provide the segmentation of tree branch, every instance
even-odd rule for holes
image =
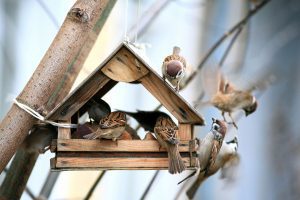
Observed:
[[[250,19],[253,16],[271,0],[265,0],[261,2],[261,3],[251,10],[249,12],[245,17],[225,33],[223,35],[208,51],[205,55],[200,63],[197,68],[197,70],[192,73],[185,82],[185,84],[183,88],[182,89],[186,87],[195,77],[197,74],[202,68],[208,59],[212,54],[225,40],[226,39],[238,29],[242,26],[244,26]]]
[[[19,101],[26,104],[32,108],[40,111],[44,116],[61,101],[68,93],[84,61],[105,21],[109,12],[117,0],[98,0],[92,1],[78,0],[71,9],[62,26],[51,45],[24,89],[18,97]],[[3,120],[0,125],[0,173],[4,168],[18,147],[25,138],[36,120],[30,115],[15,105],[14,104]]]

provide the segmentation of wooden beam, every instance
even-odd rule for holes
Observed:
[[[155,140],[119,140],[115,142],[108,140],[97,140],[75,139],[69,140],[63,139],[57,139],[57,151],[60,152],[166,152],[166,148],[160,147],[159,143]],[[190,152],[189,145],[189,141],[180,141],[179,152]],[[197,147],[193,150],[195,151]]]
[[[89,170],[94,168],[115,169],[167,169],[168,167],[168,158],[132,158],[90,158],[68,157],[57,157],[56,168],[70,168],[83,169],[87,169]],[[189,158],[183,158],[183,159],[186,164],[189,169],[190,167],[188,166],[189,160]]]
[[[113,81],[105,75],[99,70],[94,73],[82,84],[75,90],[66,97],[64,101],[57,106],[46,118],[48,119],[57,120],[67,120],[73,116],[82,106],[100,90],[110,91],[104,88],[108,87],[106,86],[113,87],[115,84],[110,83],[116,81]],[[104,93],[101,94],[104,95]]]
[[[162,103],[165,108],[180,122],[178,123],[186,123],[199,125],[203,125],[204,121],[195,110],[191,108],[185,100],[178,95],[174,93],[172,88],[165,83],[164,82],[160,77],[153,73],[147,73],[149,74],[145,76],[141,79],[140,80],[143,86]]]
[[[57,136],[58,139],[71,139],[71,132],[70,128],[66,128],[58,127],[58,131]],[[63,123],[69,123],[72,121],[70,120],[66,121],[60,121]]]
[[[193,125],[189,124],[179,124],[179,132],[180,140],[189,140],[193,139]]]
[[[146,75],[149,71],[128,49],[123,47],[117,53],[101,70],[104,74],[113,80],[117,81],[126,82],[132,82],[137,80],[141,78]]]

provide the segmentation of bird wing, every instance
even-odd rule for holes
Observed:
[[[127,125],[126,124],[126,117],[125,113],[119,112],[113,112],[106,116],[106,117],[101,119],[99,125],[100,128],[103,129],[114,128]]]
[[[172,144],[177,144],[179,143],[178,138],[178,130],[172,129],[174,128],[166,127],[156,127],[155,130],[156,132],[163,140]]]
[[[201,77],[203,89],[206,95],[210,98],[218,92],[222,86],[223,82],[221,81],[225,79],[222,79],[220,70],[216,67],[210,66],[211,67],[206,67],[201,70]]]
[[[218,154],[220,150],[222,143],[222,141],[218,140],[214,140],[213,143],[210,156],[209,160],[206,167],[205,168],[205,173],[206,175],[209,171],[209,170],[214,164],[216,160]]]

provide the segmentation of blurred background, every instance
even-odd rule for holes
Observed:
[[[199,189],[195,199],[250,199],[300,199],[300,124],[297,117],[300,109],[300,69],[297,67],[300,63],[300,0],[272,0],[252,18],[242,31],[229,54],[222,68],[225,75],[239,87],[249,87],[271,76],[277,79],[262,90],[254,92],[259,96],[259,106],[257,112],[238,121],[239,130],[232,129],[226,137],[228,141],[238,134],[239,140],[239,152],[241,156],[241,162],[233,182],[228,182],[219,179],[219,173],[211,177]],[[196,69],[205,54],[222,35],[245,16],[257,1],[235,0],[226,1],[216,0],[172,0],[165,3],[152,21],[136,39],[136,43],[144,43],[146,47],[144,53],[150,65],[159,73],[163,58],[171,53],[174,45],[180,46],[189,66]],[[11,105],[13,100],[22,90],[54,38],[68,11],[75,1],[47,0],[0,0],[0,120],[4,117]],[[140,16],[160,1],[152,0],[123,0],[116,3],[96,43],[76,81],[73,88],[86,78],[121,42],[134,24],[139,24]],[[155,171],[108,171],[96,189],[91,199],[139,199],[147,186]],[[159,103],[141,87],[124,84],[119,84],[103,98],[109,102],[112,108],[133,111],[137,109],[153,110]],[[100,172],[96,171],[61,172],[49,199],[83,199]],[[161,171],[146,199],[174,199],[180,187],[176,184],[188,173],[172,176],[166,171]],[[27,185],[37,197],[50,168],[49,159],[55,156],[48,152],[39,157]],[[191,84],[180,93],[192,105],[203,89],[199,73]],[[221,117],[220,113],[215,107],[198,110],[205,118],[208,126],[195,128],[196,136],[202,138],[210,129],[210,117]],[[206,62],[205,67],[215,66],[220,60],[230,40],[229,37]],[[25,191],[21,199],[31,199]],[[0,177],[0,184],[3,180],[5,172]],[[178,199],[186,199],[183,193]],[[137,123],[133,120],[129,120],[132,125]],[[141,131],[141,138],[145,134]]]

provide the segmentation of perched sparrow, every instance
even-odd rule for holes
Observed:
[[[231,115],[231,113],[235,111],[240,109],[244,110],[246,116],[250,115],[251,114],[256,111],[258,105],[256,99],[251,93],[253,89],[253,88],[244,91],[240,90],[237,90],[230,82],[226,82],[222,74],[218,71],[216,73],[215,71],[218,81],[217,79],[217,84],[212,95],[211,99],[207,103],[211,104],[217,108],[222,111],[222,115],[225,122],[227,122],[226,118],[225,117],[225,113],[229,113],[228,114],[232,121],[231,123],[237,128],[238,128]],[[210,85],[214,84],[211,81]],[[205,84],[205,88],[207,84]]]
[[[122,112],[117,112],[119,111],[115,112],[112,112],[107,116],[101,119],[99,124],[99,128],[94,132],[90,134],[83,136],[84,138],[89,139],[95,139],[99,138],[111,139],[115,142],[117,138],[120,137],[125,129],[126,123],[126,114]]]
[[[163,62],[162,69],[163,78],[165,81],[166,77],[170,83],[174,86],[177,92],[179,91],[179,86],[180,82],[184,76],[186,68],[186,63],[185,59],[181,56],[179,55],[180,51],[180,48],[175,46],[173,49],[173,54],[166,57]]]
[[[239,156],[237,152],[238,146],[238,142],[236,137],[235,139],[229,142],[223,142],[223,144],[217,157],[214,165],[208,169],[207,173],[199,173],[197,178],[189,188],[186,193],[189,198],[189,199],[193,199],[198,189],[203,182],[210,176],[214,174],[220,169],[222,170],[222,175],[224,178],[233,173],[234,168],[238,165],[239,161]]]
[[[121,111],[132,117],[137,121],[138,121],[141,126],[142,127],[147,131],[154,132],[154,128],[158,117],[162,116],[169,117],[166,113],[159,111],[143,111],[137,110],[137,112],[133,112]]]
[[[79,110],[80,114],[81,115],[85,113],[87,111],[89,115],[90,121],[92,120],[96,122],[97,123],[99,123],[101,119],[108,115],[110,112],[111,114],[111,109],[108,103],[103,100],[99,98],[95,99],[92,99],[90,100]]]
[[[160,116],[157,120],[155,125],[154,132],[157,139],[160,145],[166,148],[168,153],[169,167],[169,173],[173,174],[180,173],[186,169],[185,165],[182,159],[178,149],[179,142],[178,133],[178,128],[177,126],[172,120],[168,115],[168,117],[164,116]]]
[[[199,174],[203,174],[202,173],[206,176],[209,172],[210,168],[214,167],[214,164],[220,150],[227,130],[226,123],[222,121],[212,118],[213,121],[211,130],[200,142],[198,153],[198,155],[200,166],[200,170],[201,170]],[[187,177],[181,181],[178,183],[180,183],[191,177],[197,173],[197,171],[195,171]]]

